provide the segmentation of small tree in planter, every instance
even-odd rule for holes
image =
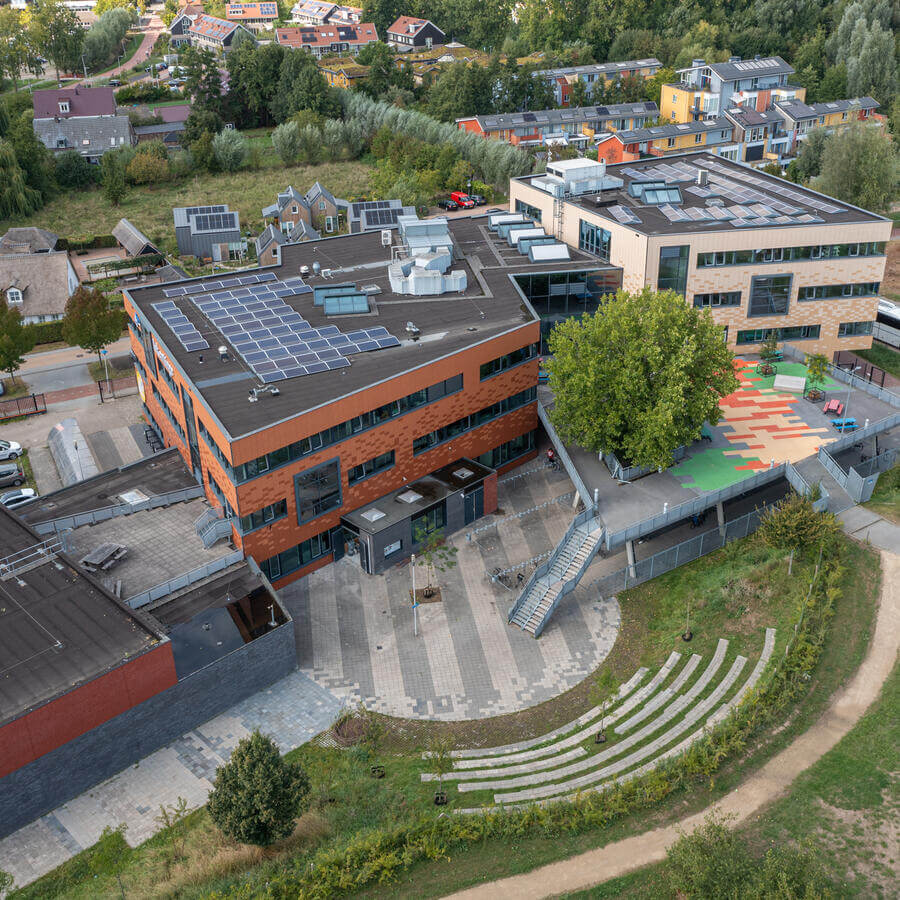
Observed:
[[[446,805],[447,799],[443,786],[443,777],[453,768],[453,759],[452,755],[453,741],[448,735],[444,737],[436,737],[431,741],[430,750],[430,764],[438,778],[439,789],[435,792],[434,803],[439,806]]]
[[[772,362],[778,357],[778,350],[777,329],[771,329],[769,335],[760,348],[760,356],[762,361],[757,367],[757,374],[770,375],[775,373],[775,368]]]
[[[591,688],[590,695],[591,702],[600,709],[601,713],[599,722],[600,728],[596,735],[596,743],[604,743],[606,739],[604,721],[607,712],[617,696],[620,684],[618,680],[608,668],[604,668],[595,680]]]
[[[426,585],[423,591],[424,598],[430,598],[434,596],[437,590],[437,573],[443,573],[456,565],[457,548],[445,542],[442,530],[438,529],[429,530],[423,523],[416,527],[414,534],[414,542],[420,546],[419,555],[426,567]]]
[[[805,361],[807,370],[807,400],[818,401],[824,399],[825,393],[822,387],[825,382],[828,371],[828,360],[824,354],[808,354]]]

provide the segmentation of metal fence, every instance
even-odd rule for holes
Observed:
[[[850,371],[855,368],[860,369],[859,377],[883,388],[885,380],[885,371],[879,367],[866,361],[852,353],[838,350],[834,352],[832,361],[834,365],[846,371]]]
[[[592,503],[592,495],[580,476],[576,468],[568,454],[552,423],[546,410],[539,398],[538,403],[538,416],[556,450],[557,455],[580,497],[585,504]]]
[[[873,331],[873,338],[896,349],[900,349],[900,329],[895,328],[880,322],[876,322]]]
[[[97,385],[101,402],[104,402],[121,397],[132,395],[138,391],[136,376],[132,374],[121,378],[97,380]]]
[[[880,387],[871,383],[867,379],[859,377],[836,366],[829,363],[828,368],[828,374],[835,380],[852,387],[857,390],[866,393],[895,408],[900,408],[900,396],[887,388]],[[785,357],[804,363],[807,354],[790,344],[786,342],[782,347]]]
[[[600,454],[602,459],[613,478],[619,481],[630,482],[657,471],[657,467],[649,466],[624,466],[613,451]],[[673,451],[672,458],[673,462],[678,462],[684,459],[687,454],[687,447],[683,445],[678,447]]]
[[[134,609],[140,608],[150,603],[168,596],[172,593],[196,583],[242,560],[243,556],[242,551],[236,550],[220,558],[188,572],[154,586],[140,593],[128,598],[126,602]]]
[[[847,476],[847,492],[856,502],[861,503],[868,501],[872,496],[880,474],[892,468],[896,462],[897,450],[893,447],[877,456],[863,462],[851,466]]]
[[[42,541],[38,544],[25,548],[0,559],[0,580],[5,580],[26,571],[31,568],[44,564],[54,557],[56,553],[65,550],[64,541],[58,538],[53,538]]]
[[[203,496],[205,492],[200,484],[189,487],[153,496],[144,501],[134,504],[126,503],[85,511],[35,524],[32,526],[40,534],[58,534],[86,525],[93,525],[103,521],[141,511],[170,505],[174,503],[183,502]]]
[[[764,512],[774,504],[756,509],[725,525],[723,530],[716,528],[705,532],[642,560],[637,560],[634,565],[594,580],[586,586],[590,590],[598,590],[601,597],[607,596],[652,579],[721,548],[732,541],[746,537],[758,528]]]
[[[45,394],[39,393],[0,401],[0,422],[20,417],[46,413],[47,409]]]

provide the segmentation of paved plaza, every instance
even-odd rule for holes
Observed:
[[[490,581],[490,573],[520,564],[550,551],[562,537],[574,516],[572,486],[566,476],[533,463],[529,474],[514,473],[499,485],[500,510],[496,516],[476,522],[470,540],[464,531],[450,538],[457,551],[457,566],[439,576],[443,602],[419,605],[416,637],[410,598],[411,580],[409,565],[403,564],[378,577],[364,574],[353,557],[319,570],[279,593],[296,622],[300,668],[316,681],[351,702],[362,702],[369,708],[392,715],[445,720],[474,719],[512,712],[543,702],[582,681],[610,653],[620,625],[618,602],[581,589],[564,599],[539,641],[507,623],[507,615],[517,595],[517,572],[509,574],[510,587]],[[416,583],[421,586],[426,573],[420,565]],[[519,568],[526,578],[533,566]]]

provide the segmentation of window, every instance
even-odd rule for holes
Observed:
[[[858,322],[852,322],[840,323],[838,331],[838,337],[865,336],[871,335],[873,331],[874,322],[870,321],[862,321]]]
[[[522,213],[537,222],[541,222],[541,210],[533,206],[522,200],[518,199],[517,198],[514,211]]]
[[[306,522],[340,506],[341,502],[340,466],[338,458],[319,465],[312,469],[296,475],[294,480],[299,523]]]
[[[241,516],[240,521],[241,533],[246,534],[287,515],[287,508],[286,499],[282,499],[261,509],[247,515]]]
[[[693,305],[698,308],[709,307],[732,307],[740,305],[741,297],[741,291],[726,292],[699,294],[695,294],[693,300]]]
[[[694,142],[695,144],[699,144],[702,142],[703,138],[703,133],[697,133],[694,137]]]
[[[402,549],[402,540],[397,540],[385,546],[384,551],[384,557],[386,558],[398,552]]]
[[[319,201],[319,210],[325,210],[326,206],[325,200],[323,199]]]
[[[330,233],[334,231],[334,222],[332,216],[327,216],[325,222],[325,227],[326,233]]]
[[[737,331],[736,342],[738,344],[764,343],[774,331],[779,341],[819,339],[821,325],[793,326],[775,329],[767,328]]]
[[[6,293],[8,305],[21,305],[23,302],[23,293],[19,288],[9,287]]]
[[[260,568],[268,579],[275,580],[289,574],[302,566],[326,555],[331,552],[331,532],[325,531],[299,544],[260,562]]]
[[[412,517],[411,522],[413,538],[414,542],[418,543],[416,536],[422,533],[429,534],[445,526],[446,522],[446,513],[445,502],[443,501],[434,506]]]
[[[774,276],[756,276],[752,278],[751,283],[748,312],[748,317],[778,315],[785,315],[788,311],[792,275],[776,275]]]
[[[802,286],[798,289],[798,301],[809,301],[856,296],[876,296],[880,289],[880,282],[872,282],[870,283],[863,283],[828,285]]]
[[[803,261],[856,256],[880,256],[885,254],[885,242],[860,242],[851,244],[817,245],[779,248],[778,260],[791,261]],[[759,250],[739,250],[699,253],[697,257],[697,268],[766,263],[773,261],[773,249]]]
[[[675,138],[671,137],[667,139],[667,147],[670,148],[675,146]]]
[[[523,363],[536,357],[539,351],[537,344],[531,344],[480,365],[480,380],[484,380]]]
[[[609,263],[610,255],[610,249],[611,233],[605,229],[594,225],[582,219],[580,222],[579,249],[595,254],[603,260]]]
[[[69,113],[70,109],[69,100],[63,100],[59,102],[59,110],[61,114],[65,114]]]
[[[379,455],[359,465],[350,468],[348,474],[348,480],[350,484],[356,483],[393,466],[395,462],[395,453],[392,449],[391,451]]]
[[[504,443],[477,457],[477,461],[493,468],[501,466],[535,449],[535,432],[532,431]]]
[[[689,257],[689,245],[662,247],[660,251],[657,284],[658,290],[670,289],[681,295],[685,295]]]

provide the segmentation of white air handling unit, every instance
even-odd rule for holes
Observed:
[[[569,249],[567,245],[562,243],[554,243],[552,244],[538,244],[532,245],[529,249],[528,256],[529,262],[561,261],[570,259]]]
[[[545,175],[531,179],[531,185],[559,198],[614,189],[623,187],[622,179],[606,175],[606,163],[585,159],[574,159],[548,163]]]
[[[453,246],[448,223],[445,216],[422,221],[416,216],[398,216],[398,232],[406,255],[393,260],[387,268],[392,291],[400,295],[431,296],[451,292],[463,292],[467,286],[467,276],[464,270],[447,271],[452,263],[453,255]]]
[[[534,238],[546,236],[546,232],[541,228],[534,227],[534,228],[521,229],[514,231],[510,231],[507,240],[509,245],[513,247],[518,247],[519,241],[524,238]]]

